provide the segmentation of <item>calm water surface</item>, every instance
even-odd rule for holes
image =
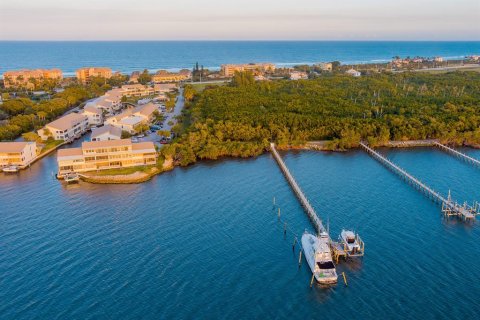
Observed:
[[[339,61],[352,64],[369,62],[374,63],[390,61],[393,56],[422,56],[427,57],[440,56],[450,59],[458,59],[470,55],[480,55],[480,42],[444,41],[338,41],[136,41],[93,41],[78,42],[70,41],[48,42],[0,41],[0,74],[7,70],[26,68],[61,68],[65,75],[73,75],[77,68],[89,66],[106,66],[120,72],[129,73],[135,70],[148,69],[152,71],[160,69],[177,70],[181,68],[192,68],[196,61],[210,69],[218,69],[222,63],[272,62],[281,66],[289,66],[299,64],[313,64],[322,61]]]
[[[254,159],[205,162],[183,169],[177,169],[139,185],[95,185],[84,183],[66,186],[53,179],[50,173],[56,170],[55,155],[47,157],[19,175],[0,175],[0,319],[227,319],[278,318],[311,319],[315,318],[384,319],[418,318],[429,319],[460,319],[475,318],[479,307],[480,285],[478,281],[480,270],[480,226],[442,220],[439,207],[420,194],[363,152],[353,151],[346,153],[289,152],[283,154],[287,164],[321,216],[329,221],[332,234],[337,236],[343,227],[358,229],[366,243],[367,254],[361,263],[340,264],[338,272],[346,272],[349,287],[340,283],[332,289],[309,288],[310,274],[305,262],[297,268],[298,250],[292,252],[293,234],[283,237],[283,226],[278,223],[272,201],[274,195],[289,227],[299,235],[311,225],[271,156],[267,154]],[[480,199],[480,170],[436,149],[412,149],[408,150],[379,150],[445,195],[449,189],[458,201]],[[466,149],[471,155],[480,158],[480,151]]]

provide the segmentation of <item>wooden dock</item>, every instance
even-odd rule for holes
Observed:
[[[442,144],[438,142],[434,142],[434,146],[436,146],[442,150],[454,155],[455,156],[469,163],[477,166],[480,167],[480,160],[478,160],[465,154],[458,151],[452,148]]]
[[[271,151],[282,172],[292,188],[297,197],[300,201],[306,212],[308,216],[312,222],[318,234],[322,232],[326,232],[326,230],[317,214],[314,209],[311,205],[291,173],[280,156],[278,152],[275,147],[274,143],[271,143],[270,146]]]
[[[389,169],[398,175],[408,183],[415,187],[418,190],[434,201],[442,204],[442,212],[447,215],[457,216],[465,220],[470,220],[474,219],[476,215],[480,213],[478,203],[474,206],[470,207],[466,204],[460,205],[452,200],[450,196],[446,198],[401,168],[397,165],[362,142],[359,144],[366,152]]]

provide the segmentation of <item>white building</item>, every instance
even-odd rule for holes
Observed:
[[[70,113],[70,114],[63,116],[52,122],[47,124],[45,127],[37,131],[42,140],[47,140],[50,136],[55,140],[72,141],[76,138],[79,138],[82,134],[86,132],[88,127],[88,119],[86,115],[75,113]]]
[[[91,138],[92,141],[102,141],[117,140],[121,139],[122,129],[111,125],[106,125],[104,126],[96,129],[92,131]]]
[[[291,71],[290,74],[290,80],[297,80],[308,79],[308,74],[306,72],[296,71]]]
[[[88,124],[90,127],[94,126],[98,126],[103,124],[103,113],[101,109],[94,107],[90,105],[87,105],[83,110],[83,115],[87,116],[88,120]]]
[[[17,166],[21,168],[28,166],[37,156],[37,146],[35,142],[0,142],[0,167],[8,166],[13,165]]]
[[[133,109],[128,109],[120,114],[106,119],[105,123],[119,128],[132,134],[136,134],[136,128],[141,124],[149,124],[153,119],[153,115],[155,111],[158,111],[158,106],[152,103],[144,104]]]
[[[102,96],[94,100],[87,103],[86,106],[104,110],[108,113],[112,113],[121,109],[122,105],[121,99],[123,97],[121,89],[113,89],[108,91]]]
[[[361,76],[361,72],[358,71],[352,68],[352,69],[347,70],[346,73],[348,75],[355,77],[359,77]]]

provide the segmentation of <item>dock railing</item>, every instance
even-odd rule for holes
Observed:
[[[438,142],[434,142],[435,147],[436,146],[442,150],[454,155],[455,156],[467,162],[475,165],[480,167],[480,160],[476,159],[454,149]]]

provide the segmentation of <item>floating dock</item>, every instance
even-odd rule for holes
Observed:
[[[478,160],[463,153],[459,152],[459,151],[447,146],[442,144],[438,142],[434,142],[435,147],[436,146],[442,150],[454,155],[455,156],[469,163],[477,166],[480,167],[480,160]]]
[[[452,200],[450,195],[446,198],[401,168],[397,165],[362,142],[359,144],[363,149],[375,159],[391,170],[424,194],[429,198],[438,203],[442,203],[442,211],[445,215],[452,216],[456,216],[465,220],[473,220],[477,214],[480,214],[478,203],[471,207],[466,204],[462,206]]]

